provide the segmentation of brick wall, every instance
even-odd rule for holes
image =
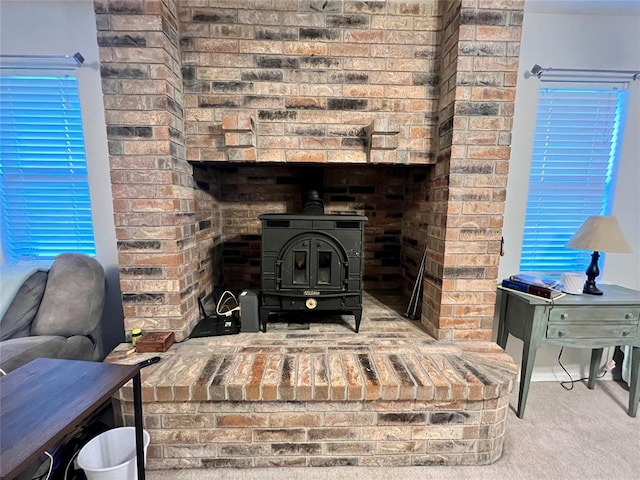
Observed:
[[[173,330],[181,340],[197,320],[198,277],[200,269],[196,239],[197,229],[192,168],[185,160],[182,87],[176,1],[171,0],[143,2],[96,0],[95,5],[110,162],[112,188],[126,331],[139,327],[149,330]]]
[[[428,161],[434,131],[432,117],[424,113],[436,110],[438,95],[438,32],[440,23],[435,0],[374,2],[332,0],[259,0],[251,2],[212,1],[205,6],[200,1],[184,1],[180,3],[182,62],[185,90],[185,124],[188,132],[187,155],[189,160],[207,161],[230,160],[259,160],[265,162],[363,163],[367,161],[390,163],[424,163]],[[373,139],[367,139],[366,129],[374,120],[378,121]]]
[[[442,2],[443,40],[438,152],[429,190],[428,224],[432,234],[428,235],[429,257],[423,308],[423,322],[434,336],[441,339],[490,339],[496,295],[495,287],[499,260],[502,223],[508,168],[515,89],[522,20],[523,2],[516,0],[485,0],[485,1]]]
[[[273,467],[278,466],[313,467],[340,466],[377,466],[484,465],[495,462],[502,454],[508,399],[506,395],[495,399],[472,401],[442,401],[298,402],[165,402],[145,403],[144,423],[151,436],[147,465],[149,469]],[[131,402],[122,402],[118,412],[119,419],[125,418],[128,425],[133,424],[133,406]]]
[[[257,213],[289,210],[298,205],[291,199],[299,186],[270,184],[275,177],[290,177],[295,165],[326,165],[325,174],[340,188],[361,176],[365,188],[372,164],[412,165],[405,173],[402,224],[392,220],[386,234],[378,219],[367,224],[369,277],[372,286],[391,275],[406,290],[411,287],[425,248],[427,253],[422,320],[432,334],[441,339],[490,338],[507,169],[523,0],[387,1],[311,0],[195,1],[148,1],[96,0],[96,9],[108,130],[126,326],[173,330],[181,340],[197,320],[195,296],[210,293],[213,285],[225,277],[239,283],[256,281]],[[400,266],[389,272],[384,259],[399,259]],[[237,162],[259,165],[256,175]],[[343,174],[337,164],[360,165]],[[394,207],[385,203],[386,215],[395,216]],[[352,204],[368,203],[358,194]],[[384,236],[381,251],[374,240]],[[267,201],[253,197],[266,194]]]

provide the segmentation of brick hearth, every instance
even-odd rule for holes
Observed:
[[[346,316],[308,322],[298,317],[295,322],[271,322],[267,333],[251,333],[188,340],[172,346],[168,352],[160,354],[162,361],[142,371],[145,426],[152,436],[148,465],[150,469],[173,468],[282,466],[488,464],[501,457],[509,391],[517,369],[510,357],[492,342],[447,342],[433,340],[419,323],[402,318],[398,295],[365,293],[363,319],[359,335],[353,332],[353,317]],[[121,422],[133,424],[132,389],[130,383],[121,390],[116,401]],[[155,354],[124,355],[131,345],[123,343],[110,354],[107,361],[132,364]]]

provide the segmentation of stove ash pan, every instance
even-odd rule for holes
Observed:
[[[352,215],[264,214],[259,216],[262,223],[261,280],[262,300],[260,311],[260,328],[265,331],[269,314],[293,311],[316,312],[334,312],[355,315],[355,331],[358,333],[362,314],[362,284],[364,223],[368,217]]]

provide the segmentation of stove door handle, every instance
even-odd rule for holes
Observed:
[[[282,288],[282,265],[283,261],[281,260],[276,260],[275,265],[275,288],[278,290]]]

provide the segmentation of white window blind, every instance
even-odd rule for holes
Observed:
[[[45,76],[1,75],[0,80],[0,208],[2,220],[2,247],[5,260],[14,261],[51,259],[63,252],[80,252],[95,256],[95,248],[77,78],[72,76]]]
[[[531,166],[520,270],[547,273],[560,272],[583,271],[589,263],[591,252],[569,249],[564,246],[589,215],[607,215],[611,213],[618,160],[622,141],[628,98],[628,89],[540,88]]]

